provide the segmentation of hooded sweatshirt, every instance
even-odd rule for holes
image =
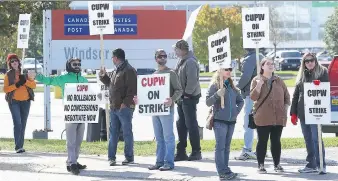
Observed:
[[[88,81],[85,77],[81,76],[81,73],[75,73],[73,69],[71,67],[71,61],[67,61],[66,66],[66,71],[68,72],[67,74],[54,77],[47,77],[41,74],[39,74],[36,76],[36,80],[46,85],[51,85],[60,87],[62,92],[62,99],[64,95],[64,87],[66,83],[88,83]]]

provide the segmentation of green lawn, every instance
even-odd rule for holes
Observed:
[[[44,140],[32,139],[30,140],[25,140],[25,149],[29,152],[47,152],[62,153],[66,153],[66,140]],[[87,142],[83,141],[81,148],[81,154],[93,154],[98,155],[107,154],[108,146],[107,142]],[[156,151],[156,141],[143,141],[141,142],[134,142],[134,149],[135,155],[140,156],[146,156],[155,155]],[[286,149],[305,148],[304,139],[302,138],[283,138],[282,141],[282,149]],[[203,152],[213,152],[215,147],[215,140],[201,140],[201,147]],[[13,139],[4,139],[0,139],[0,146],[1,150],[13,151],[14,147],[14,143]],[[338,138],[334,137],[328,138],[323,138],[326,147],[338,147]],[[241,150],[243,146],[244,142],[242,139],[233,139],[231,145],[231,150]],[[119,154],[123,154],[124,144],[123,142],[119,142],[117,153]],[[188,150],[190,151],[192,147],[188,146]],[[253,148],[256,144],[256,140],[255,140]]]

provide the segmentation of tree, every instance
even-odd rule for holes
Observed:
[[[270,7],[269,17],[269,21],[270,27],[269,25],[270,40],[272,43],[274,47],[274,55],[273,59],[275,58],[277,46],[279,45],[279,43],[288,41],[288,39],[284,35],[281,28],[282,28],[283,20],[282,22],[281,17],[276,9],[272,7]]]
[[[326,49],[330,52],[331,55],[334,55],[338,53],[338,38],[337,40],[338,34],[338,7],[336,7],[333,14],[330,16],[328,18],[325,24],[324,41],[326,45]]]
[[[193,33],[193,42],[194,52],[199,61],[203,64],[208,65],[208,36],[214,34],[227,28],[229,28],[230,33],[231,55],[233,60],[239,58],[243,55],[242,38],[242,30],[241,11],[240,7],[212,8],[208,5],[204,5],[198,14]]]
[[[2,46],[0,46],[0,67],[3,68],[8,68],[6,67],[6,63],[7,55],[10,53],[15,53],[20,57],[21,57],[22,51],[22,49],[17,49],[17,32],[15,32],[10,36],[0,36],[0,41]]]

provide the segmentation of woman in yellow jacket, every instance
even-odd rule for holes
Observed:
[[[14,131],[15,149],[17,153],[22,153],[26,150],[23,148],[24,142],[25,131],[27,120],[29,113],[31,102],[31,100],[34,100],[34,94],[33,90],[36,86],[35,80],[27,76],[27,74],[21,74],[21,64],[20,60],[16,54],[9,54],[7,57],[7,61],[9,69],[4,78],[4,91],[6,94],[5,98],[8,103],[9,108],[12,116],[14,127]]]

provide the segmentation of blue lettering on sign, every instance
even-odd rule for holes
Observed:
[[[74,15],[66,14],[64,16],[64,35],[90,35],[89,28],[89,22],[88,15],[86,14],[78,14]],[[137,15],[135,14],[115,14],[114,17],[114,21],[115,35],[137,35]]]

